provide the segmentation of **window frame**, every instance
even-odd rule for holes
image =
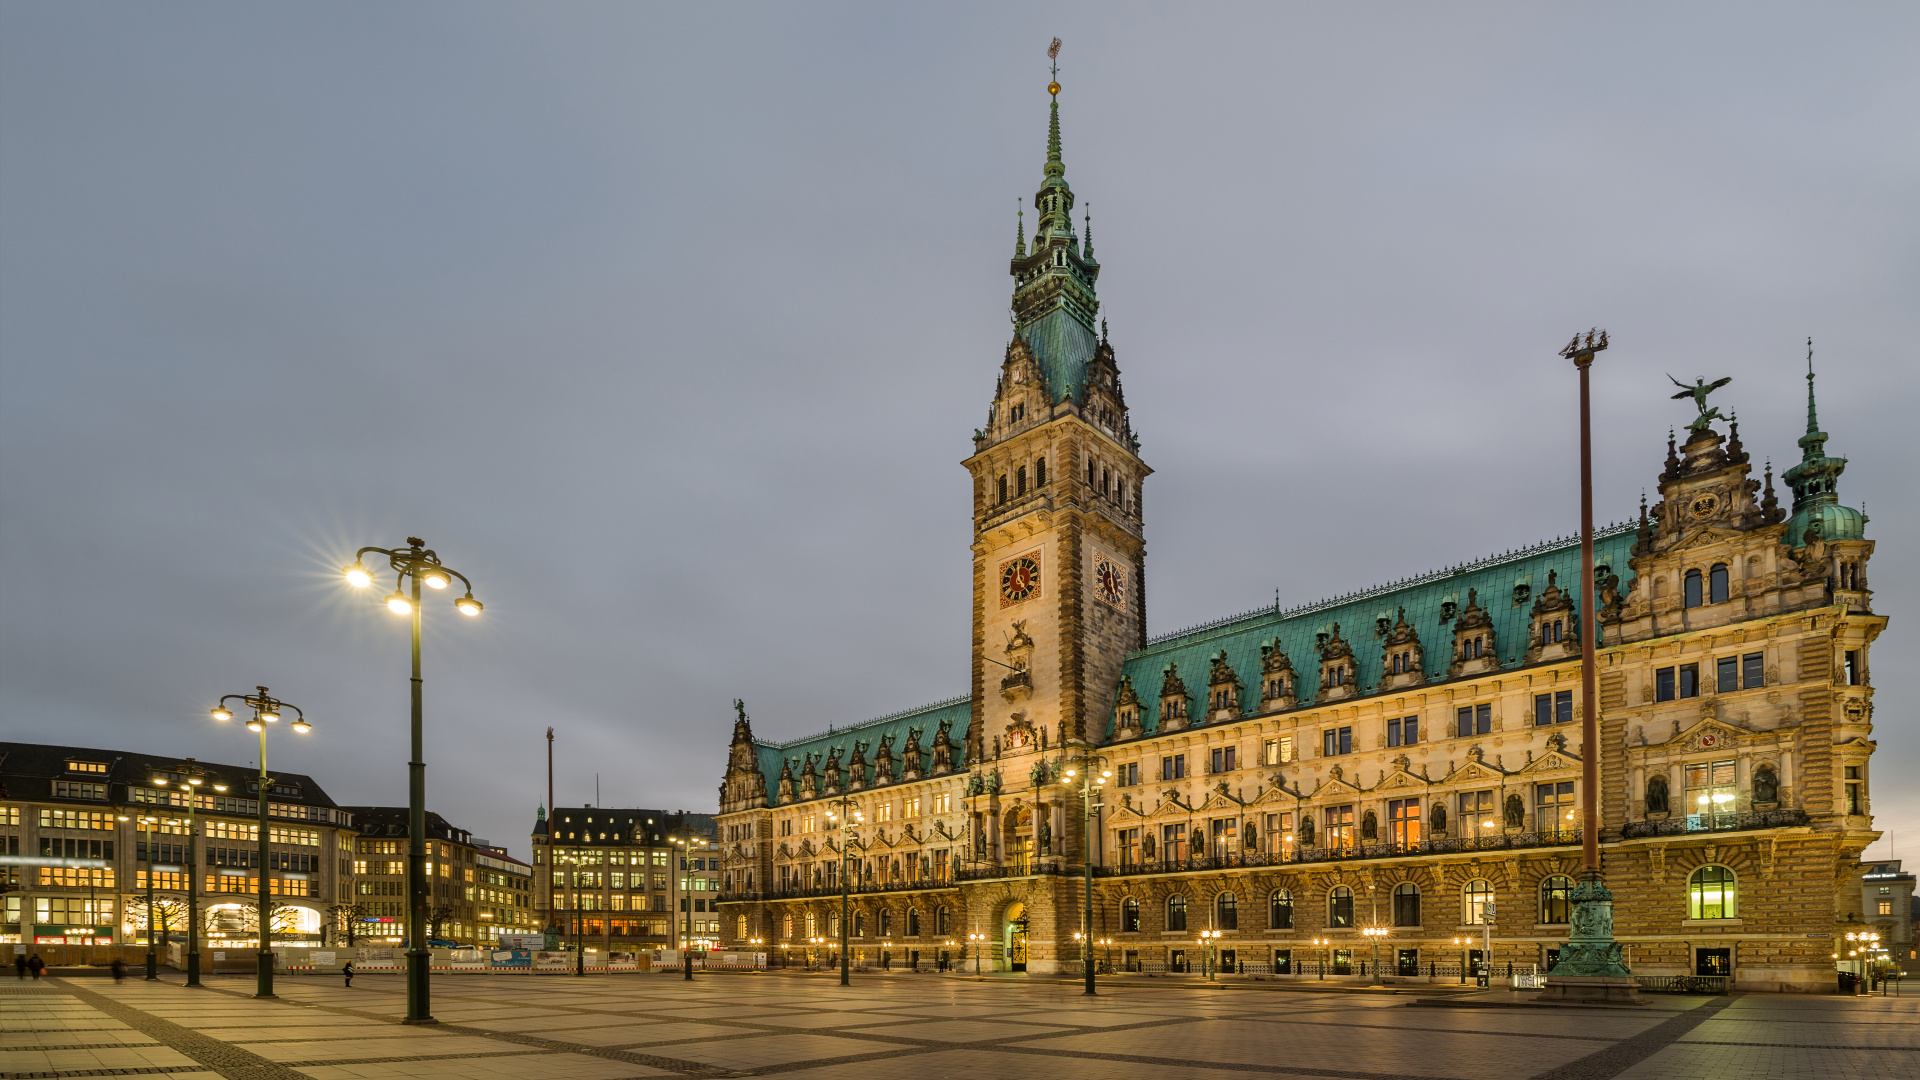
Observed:
[[[1687,919],[1704,921],[1738,919],[1738,876],[1731,868],[1714,862],[1694,868],[1687,880]]]
[[[1486,925],[1489,921],[1484,911],[1485,905],[1495,903],[1495,891],[1490,880],[1483,878],[1475,878],[1466,883],[1462,888],[1461,894],[1463,905],[1462,911],[1463,925],[1477,926]]]
[[[1353,894],[1351,888],[1339,884],[1328,891],[1327,898],[1327,924],[1330,929],[1344,929],[1354,927]]]

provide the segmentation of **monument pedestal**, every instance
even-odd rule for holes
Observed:
[[[1573,1004],[1643,1004],[1637,992],[1637,981],[1631,977],[1581,976],[1563,976],[1549,975],[1541,1000]]]

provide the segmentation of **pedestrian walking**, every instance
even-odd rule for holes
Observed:
[[[27,966],[34,980],[39,980],[46,965],[40,956],[36,953],[31,955],[27,963]]]
[[[23,952],[15,953],[15,960],[14,965],[16,968],[17,978],[21,979],[25,978],[28,965],[26,954]]]
[[[342,972],[344,979],[344,986],[350,989],[352,979],[354,975],[354,967],[352,961],[348,960],[342,968]]]
[[[116,956],[111,964],[111,971],[114,981],[118,983],[124,980],[126,973],[126,965],[123,958]]]

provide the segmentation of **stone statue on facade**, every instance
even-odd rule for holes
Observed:
[[[1524,803],[1520,795],[1511,792],[1506,798],[1504,804],[1504,823],[1507,828],[1520,829],[1524,824]]]
[[[1757,804],[1778,803],[1778,780],[1776,772],[1771,766],[1761,765],[1754,771],[1752,785],[1752,801]]]
[[[1669,812],[1669,794],[1667,777],[1656,773],[1647,779],[1645,793],[1645,809],[1648,814],[1658,813],[1663,814]]]
[[[1043,855],[1052,855],[1052,828],[1050,822],[1051,812],[1043,807],[1039,815],[1037,830],[1037,840],[1039,853]]]
[[[1429,818],[1430,830],[1437,834],[1444,833],[1447,827],[1447,811],[1443,802],[1436,801],[1432,804]]]

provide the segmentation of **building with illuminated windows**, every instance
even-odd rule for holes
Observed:
[[[1387,975],[1412,978],[1476,955],[1490,926],[1493,962],[1550,965],[1568,933],[1569,891],[1580,866],[1582,761],[1599,755],[1601,860],[1616,899],[1614,931],[1638,975],[1727,975],[1753,989],[1831,990],[1834,943],[1861,896],[1859,855],[1871,841],[1872,645],[1887,621],[1871,609],[1865,515],[1840,503],[1841,458],[1828,456],[1807,369],[1807,423],[1782,507],[1770,466],[1756,477],[1739,429],[1698,397],[1698,417],[1667,403],[1671,387],[1648,388],[1647,403],[1692,424],[1666,447],[1622,447],[1601,427],[1602,453],[1643,467],[1660,499],[1597,533],[1594,595],[1581,596],[1579,542],[1567,537],[1291,607],[1268,606],[1150,639],[1146,631],[1144,463],[1098,303],[1090,223],[1076,229],[1055,97],[1032,238],[1020,222],[1011,254],[1013,334],[995,371],[986,423],[971,435],[971,684],[965,696],[788,742],[760,740],[740,709],[720,784],[721,940],[811,959],[838,947],[842,882],[853,895],[849,937],[860,962],[912,963],[984,949],[994,970],[1077,971],[1083,932],[1115,969],[1179,971],[1198,966],[1198,931],[1216,930],[1225,967],[1285,975],[1310,964],[1357,975],[1381,929]],[[1597,616],[1599,746],[1581,743],[1581,606]],[[1070,770],[1101,774],[1100,811],[1090,818]],[[1081,870],[1096,869],[1093,925],[1082,924]],[[1576,418],[1569,364],[1566,423]]]
[[[586,806],[538,812],[532,835],[536,911],[541,922],[569,948],[576,942],[611,953],[673,948],[685,940],[700,945],[718,940],[719,859],[713,846],[714,822],[712,815],[641,809],[613,809]]]
[[[206,949],[258,947],[258,777],[254,768],[104,749],[0,741],[0,900],[0,943],[28,944],[59,962],[79,962],[81,950],[48,953],[50,947],[145,943],[151,920],[157,939],[185,943],[189,874],[196,874]],[[304,946],[331,943],[338,909],[351,900],[353,819],[309,776],[275,771],[269,799],[269,890],[283,907],[273,915],[275,943]],[[154,902],[150,921],[146,894],[149,873],[153,876]],[[189,836],[188,798],[194,799],[193,835]]]
[[[497,941],[501,934],[538,932],[532,905],[533,891],[532,868],[429,811],[426,818],[429,939],[450,946],[485,946]],[[358,835],[354,839],[354,890],[352,906],[340,916],[343,929],[351,922],[353,938],[400,945],[406,934],[406,860],[411,846],[408,807],[347,807],[353,815]]]

